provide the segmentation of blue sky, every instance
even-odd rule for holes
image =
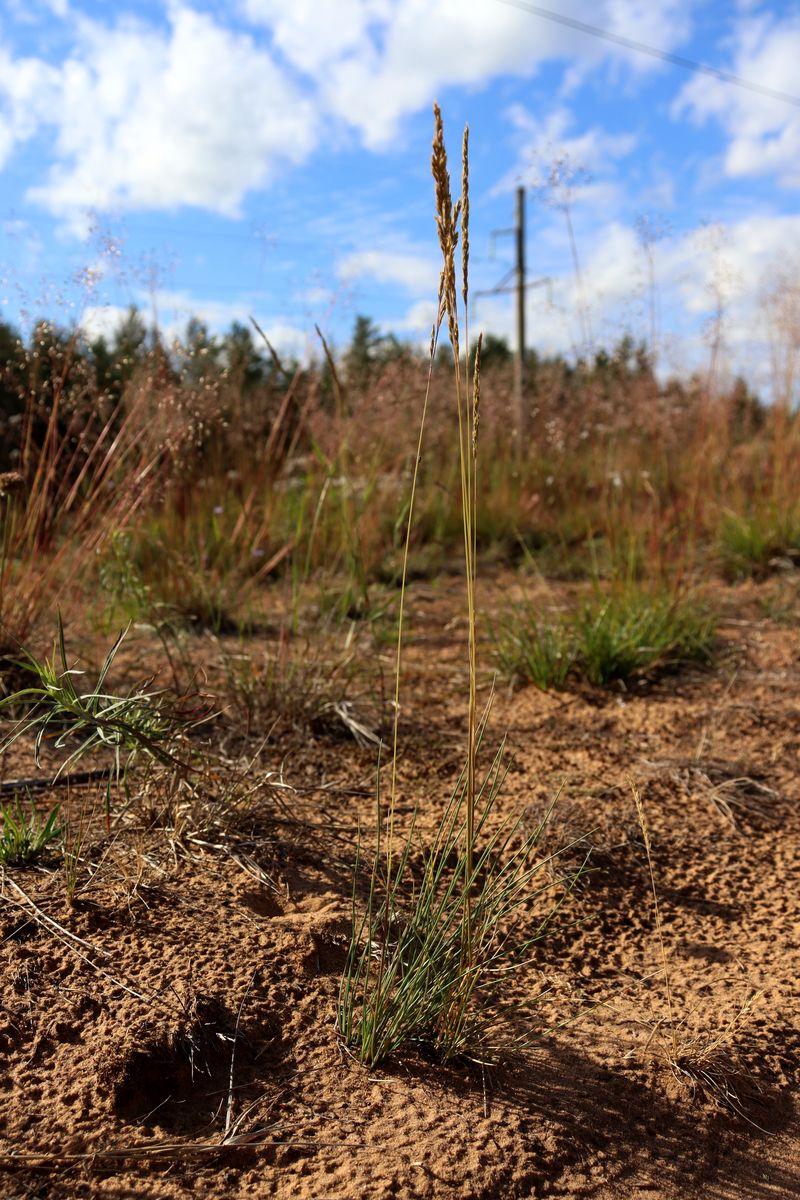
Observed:
[[[624,331],[651,338],[651,297],[657,300],[656,347],[662,370],[685,371],[707,362],[714,314],[720,314],[725,363],[766,386],[770,371],[792,369],[800,330],[800,108],[668,65],[496,0],[193,0],[94,0],[5,0],[0,19],[0,269],[4,317],[23,324],[39,315],[107,330],[131,302],[156,315],[167,331],[178,330],[193,312],[219,329],[253,314],[281,347],[302,355],[312,343],[315,321],[341,346],[359,312],[405,338],[427,342],[439,274],[429,164],[433,99],[442,105],[455,178],[463,124],[471,125],[472,289],[490,289],[510,267],[511,242],[500,238],[492,255],[491,230],[512,225],[516,184],[527,184],[527,256],[531,275],[551,282],[528,296],[529,344],[565,354],[614,342]],[[550,0],[554,11],[799,96],[800,5],[738,0]],[[559,157],[575,174],[568,198],[581,271],[576,275],[562,204],[545,202],[541,186]],[[511,297],[477,298],[472,327],[512,335]],[[656,237],[643,246],[642,218]]]

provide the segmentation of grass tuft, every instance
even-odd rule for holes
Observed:
[[[81,692],[76,682],[84,673],[68,663],[62,619],[59,613],[57,645],[51,658],[41,661],[26,651],[26,666],[37,682],[1,700],[0,709],[9,706],[25,710],[12,731],[0,746],[0,755],[21,738],[33,735],[36,766],[41,768],[41,752],[46,740],[56,750],[68,750],[67,756],[56,771],[56,779],[89,753],[99,750],[110,752],[113,764],[109,777],[109,790],[112,780],[124,785],[130,768],[140,754],[170,769],[185,773],[190,768],[175,754],[175,744],[189,724],[198,724],[205,717],[189,721],[168,705],[163,692],[149,690],[145,684],[118,696],[106,691],[106,681],[125,637],[125,630],[120,634],[106,657],[94,687]],[[106,793],[106,822],[110,826],[110,791]]]
[[[730,582],[752,577],[762,577],[781,567],[794,566],[800,559],[800,510],[793,509],[782,515],[773,510],[759,510],[746,515],[728,513],[723,520],[719,533],[719,555],[723,574]]]
[[[512,683],[532,684],[543,691],[564,688],[574,666],[576,649],[574,635],[568,624],[562,620],[547,622],[538,616],[532,603],[517,604],[504,614],[494,632],[495,642],[495,659],[500,673]]]
[[[14,803],[0,807],[0,865],[5,867],[28,865],[38,860],[49,846],[60,841],[64,835],[59,819],[60,806],[56,805],[48,814],[40,815],[28,796],[30,808],[28,814],[24,811],[21,800],[18,796]]]
[[[706,664],[711,661],[715,639],[716,621],[713,615],[692,600],[638,588],[627,588],[606,597],[597,596],[583,605],[576,623],[577,657],[582,675],[593,685],[602,686],[650,673],[657,669],[672,668],[691,662]]]
[[[338,1001],[338,1028],[363,1063],[373,1064],[409,1045],[433,1054],[442,1062],[460,1058],[489,1063],[508,1051],[516,1035],[511,1033],[509,1005],[504,998],[512,974],[530,965],[532,945],[541,938],[557,903],[526,938],[519,935],[531,902],[552,887],[552,875],[544,870],[551,860],[536,853],[547,816],[533,833],[522,836],[519,821],[498,820],[494,807],[505,775],[504,752],[501,746],[477,792],[471,860],[468,864],[465,843],[468,773],[465,766],[422,860],[421,869],[415,869],[413,823],[387,878],[379,845],[372,869],[367,903],[360,912],[354,888],[352,933]],[[471,897],[469,957],[464,954],[464,890]]]
[[[633,585],[604,594],[599,591],[569,612],[549,621],[540,617],[532,601],[526,600],[511,607],[501,619],[495,633],[495,659],[502,674],[512,682],[531,683],[542,690],[566,688],[570,682],[587,682],[597,687],[626,682],[689,663],[707,664],[712,661],[716,642],[716,615],[694,599]]]

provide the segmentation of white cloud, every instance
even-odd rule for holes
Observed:
[[[8,13],[15,21],[32,24],[40,20],[42,7],[50,14],[60,20],[65,19],[70,13],[70,7],[69,0],[6,0]]]
[[[428,344],[432,327],[437,317],[438,305],[435,300],[418,300],[410,306],[402,318],[391,323],[391,328],[396,331],[420,336],[426,346]]]
[[[512,134],[518,146],[516,162],[493,189],[495,193],[506,191],[520,183],[541,188],[546,182],[552,165],[559,159],[565,160],[573,170],[583,170],[590,175],[596,171],[608,171],[609,165],[633,152],[637,145],[636,136],[629,134],[610,134],[596,126],[579,133],[570,130],[574,123],[574,116],[567,108],[560,106],[551,110],[545,117],[540,118],[531,113],[522,104],[513,104],[506,113],[512,129]],[[591,202],[596,203],[600,197],[593,193]],[[596,188],[597,184],[589,184],[590,189]],[[586,184],[579,191],[586,192]]]
[[[270,343],[284,359],[294,359],[306,364],[312,359],[315,352],[315,342],[309,332],[278,317],[258,321]]]
[[[798,107],[745,90],[711,77],[698,75],[684,87],[673,109],[676,116],[688,110],[699,124],[712,118],[718,121],[729,138],[723,166],[727,175],[734,178],[763,175],[774,175],[784,186],[800,187],[800,111]],[[794,15],[778,21],[761,16],[743,20],[738,26],[731,70],[740,77],[792,95],[798,95],[797,66],[800,55],[800,16]]]
[[[108,341],[112,340],[115,333],[129,313],[129,309],[118,305],[108,304],[87,306],[82,313],[79,324],[82,333],[92,341],[101,337]],[[143,312],[142,317],[149,326],[147,315]]]
[[[236,32],[219,11],[215,16],[191,8],[188,0],[170,0],[164,24],[148,24],[123,14],[112,24],[77,16],[65,0],[42,0],[55,13],[72,16],[73,49],[52,66],[37,58],[14,60],[0,50],[0,166],[18,144],[46,126],[56,133],[49,177],[30,190],[29,198],[70,221],[73,230],[86,232],[85,211],[166,209],[189,204],[236,216],[246,192],[264,186],[282,166],[303,162],[317,145],[326,121],[333,136],[337,127],[354,129],[371,149],[389,145],[403,116],[427,107],[443,88],[453,85],[478,86],[499,75],[532,76],[544,61],[558,59],[591,67],[609,60],[635,64],[636,71],[653,68],[653,61],[491,0],[338,0],[336,5],[310,0],[238,0],[238,10],[249,21],[252,34]],[[673,45],[687,32],[689,0],[601,0],[573,0],[573,15],[607,24],[615,30]],[[614,139],[593,133],[577,139],[576,150],[594,157],[602,145],[613,154],[619,149]]]
[[[193,295],[186,291],[159,290],[153,298],[143,299],[157,314],[159,326],[168,337],[182,337],[189,319],[196,318],[205,323],[213,332],[225,333],[234,321],[250,326],[250,315],[254,316],[272,344],[282,353],[304,359],[310,356],[310,344],[308,331],[287,322],[283,317],[260,313],[254,303],[247,298],[231,301],[217,301]]]
[[[338,264],[337,271],[340,279],[347,283],[363,278],[371,278],[382,283],[397,284],[407,291],[437,293],[439,277],[439,267],[436,254],[432,251],[430,255],[372,250],[366,250],[349,255]]]
[[[46,183],[31,189],[30,198],[62,216],[112,208],[143,209],[196,205],[234,216],[246,192],[266,183],[280,164],[301,162],[312,150],[316,134],[313,108],[270,57],[248,37],[228,31],[206,16],[177,3],[169,11],[169,29],[163,33],[126,20],[111,30],[84,20],[78,48],[49,81],[51,104],[35,116],[56,126],[56,162]],[[30,91],[30,85],[15,64],[16,90]]]
[[[658,293],[660,358],[662,367],[683,372],[709,366],[709,341],[719,307],[724,358],[728,372],[742,371],[767,394],[772,386],[771,363],[800,347],[800,329],[795,321],[800,308],[800,288],[788,286],[787,280],[800,277],[800,216],[758,215],[737,221],[697,229],[659,243],[655,249],[656,284]],[[569,266],[567,245],[563,245],[563,270],[553,272],[550,295],[544,289],[530,293],[526,301],[528,342],[542,352],[570,354],[581,349],[582,335],[579,308],[585,302],[596,347],[610,347],[626,331],[649,342],[646,272],[641,247],[632,228],[610,221],[598,231],[591,251],[582,258],[582,290]],[[482,329],[515,342],[512,297],[489,297],[478,300],[472,322],[474,332]],[[763,296],[768,292],[774,298],[769,312]],[[787,310],[796,323],[787,329]]]
[[[336,0],[335,4],[325,4],[315,0],[294,0],[290,5],[283,0],[240,0],[240,9],[252,24],[265,27],[270,30],[275,45],[298,69],[312,75],[325,65],[343,57],[361,51],[371,29],[379,22],[384,22],[390,17],[393,6],[391,0]]]
[[[678,0],[664,0],[654,3],[650,0],[606,0],[599,13],[596,4],[586,18],[590,23],[601,25],[617,35],[665,50],[677,45],[689,35],[691,6]],[[629,58],[631,64],[644,70],[646,65],[653,66],[653,58],[647,59],[641,52],[631,51]]]
[[[417,0],[345,0],[341,28],[334,43],[340,52],[325,54],[326,67],[317,85],[323,108],[359,130],[367,147],[386,147],[396,135],[400,118],[427,106],[448,85],[479,85],[500,74],[531,77],[543,62],[557,58],[594,65],[607,59],[626,61],[638,71],[653,69],[654,61],[492,0]],[[638,38],[658,38],[658,44],[669,49],[688,33],[689,0],[605,1],[601,8],[587,0],[573,4],[573,15],[598,23],[608,23],[619,33]],[[308,71],[309,43],[317,39],[321,6],[305,0],[275,26],[278,43],[299,69]],[[278,0],[250,0],[249,7],[274,12]]]
[[[58,71],[40,60],[32,58],[12,59],[7,50],[0,47],[0,169],[4,165],[17,145],[33,137],[57,101]]]

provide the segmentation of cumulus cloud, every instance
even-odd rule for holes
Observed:
[[[517,161],[493,189],[495,193],[506,191],[520,183],[535,187],[545,186],[553,163],[558,159],[568,163],[574,171],[584,171],[591,175],[595,172],[606,171],[618,160],[631,154],[637,147],[637,138],[631,134],[611,134],[595,126],[580,132],[573,131],[574,117],[566,107],[558,106],[542,117],[535,116],[521,104],[513,104],[507,111],[506,115],[511,127],[512,135],[517,144]],[[594,205],[601,198],[596,191],[596,185],[591,184],[591,198]]]
[[[395,135],[400,117],[427,105],[446,86],[479,84],[500,73],[531,77],[544,61],[561,58],[595,64],[609,57],[631,59],[630,53],[509,6],[477,0],[441,0],[433,7],[425,0],[396,0],[378,42],[367,43],[358,53],[336,62],[321,89],[327,108],[359,128],[368,147],[384,147]],[[642,36],[659,24],[661,44],[671,47],[686,34],[688,5],[682,0],[659,0],[622,6],[615,0],[607,0],[599,17],[629,36]],[[573,6],[573,15],[597,22],[597,5],[583,1]],[[652,61],[636,57],[639,70],[654,66]]]
[[[39,20],[43,10],[48,14],[62,21],[70,14],[70,7],[69,0],[6,0],[8,15],[18,22],[32,24]]]
[[[355,0],[320,5],[317,0],[238,0],[237,10],[250,32],[237,31],[221,7],[215,15],[191,7],[188,0],[171,0],[164,23],[149,24],[125,15],[124,7],[108,22],[77,15],[64,0],[45,0],[53,12],[71,16],[72,47],[55,65],[38,58],[14,59],[0,51],[0,166],[18,145],[44,128],[53,131],[52,165],[47,178],[31,189],[29,198],[81,228],[85,210],[165,209],[193,205],[236,216],[247,192],[265,186],[282,166],[303,162],[318,144],[324,128],[353,128],[368,148],[384,148],[396,136],[401,118],[428,106],[442,88],[453,85],[478,86],[499,75],[531,76],[543,62],[556,59],[593,66],[611,59],[650,69],[653,62],[491,0]],[[574,16],[603,21],[615,30],[673,46],[687,33],[690,0],[600,0],[573,0]]]
[[[428,346],[432,327],[437,318],[438,304],[435,300],[418,300],[409,307],[401,318],[391,324],[392,329],[419,338],[421,344]]]
[[[79,326],[81,331],[85,337],[92,341],[102,338],[108,341],[113,340],[114,335],[128,315],[130,310],[122,306],[113,304],[87,305],[80,317]],[[142,313],[143,318],[147,326],[151,324],[146,313]]]
[[[235,216],[246,191],[264,185],[281,163],[298,163],[310,153],[316,138],[313,104],[303,97],[267,52],[257,47],[250,37],[223,28],[210,17],[177,4],[170,9],[168,29],[158,30],[124,19],[113,30],[85,20],[81,25],[80,44],[60,68],[47,68],[48,104],[35,106],[33,119],[56,125],[55,163],[46,182],[31,189],[30,198],[58,214],[78,214],[89,209],[148,209],[194,205]],[[16,63],[10,73],[15,96],[29,96],[42,69]]]
[[[784,328],[787,297],[795,303],[794,314],[800,309],[797,287],[786,286],[800,272],[800,216],[757,214],[736,221],[698,228],[660,242],[655,249],[655,271],[660,315],[659,359],[662,369],[682,373],[709,365],[709,343],[719,316],[724,362],[731,372],[742,371],[767,394],[774,385],[773,365],[797,346],[798,327]],[[585,304],[596,347],[610,347],[625,332],[649,342],[647,275],[641,246],[633,228],[612,220],[600,229],[582,263],[582,287],[569,267],[567,245],[563,245],[562,270],[552,272],[551,288],[529,293],[526,303],[529,344],[544,353],[572,354],[583,350],[580,307]],[[514,307],[509,297],[485,297],[477,302],[471,325],[505,338],[514,345]]]
[[[347,283],[363,278],[371,278],[381,283],[396,284],[410,292],[426,292],[436,293],[438,287],[439,271],[436,253],[424,254],[365,250],[349,255],[338,264],[337,271],[340,279]]]
[[[390,18],[393,6],[392,0],[339,0],[334,4],[322,4],[317,0],[294,0],[290,5],[283,0],[240,0],[240,10],[252,24],[269,30],[276,48],[301,71],[313,75],[324,66],[345,56],[361,52],[376,26]]]
[[[240,9],[250,21],[270,30],[276,47],[299,70],[313,77],[323,110],[357,129],[368,147],[383,148],[396,136],[401,118],[428,105],[443,88],[453,85],[479,85],[499,74],[531,77],[543,62],[557,58],[579,63],[582,70],[608,59],[625,62],[637,72],[654,70],[654,60],[491,0],[405,0],[342,0],[328,7],[313,0],[297,0],[289,6],[282,0],[240,0]],[[607,26],[615,32],[671,49],[689,34],[689,0],[600,0],[574,0],[570,15]]]
[[[57,70],[38,59],[32,58],[13,59],[6,49],[0,48],[0,169],[4,166],[16,146],[34,135],[52,110],[57,100],[59,75]]]
[[[723,161],[725,172],[732,178],[772,174],[787,187],[800,187],[800,108],[747,91],[712,77],[697,75],[684,87],[672,110],[676,116],[688,111],[699,124],[714,118],[729,138]],[[758,16],[742,20],[737,27],[731,70],[740,77],[797,96],[797,63],[800,56],[800,16],[791,15],[781,20]]]
[[[691,6],[676,0],[664,0],[654,3],[650,0],[606,0],[598,12],[598,5],[586,6],[588,14],[585,18],[588,22],[599,25],[620,36],[662,49],[670,49],[689,36],[691,25]],[[641,69],[652,69],[653,61],[635,51],[625,52],[630,64]]]

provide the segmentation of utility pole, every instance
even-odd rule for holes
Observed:
[[[525,266],[525,190],[523,186],[518,186],[516,196],[516,299],[517,311],[516,315],[517,335],[515,385],[515,418],[518,454],[521,456],[527,440],[527,406],[525,398],[525,293],[526,289]]]
[[[473,298],[512,292],[516,295],[516,336],[514,406],[514,428],[516,452],[519,457],[523,455],[528,435],[528,414],[525,396],[525,297],[527,289],[546,286],[550,295],[551,281],[548,276],[528,282],[526,278],[525,247],[525,187],[519,186],[516,191],[516,222],[514,227],[493,231],[491,240],[492,252],[496,238],[500,236],[513,235],[515,240],[515,264],[493,289],[473,292]]]

